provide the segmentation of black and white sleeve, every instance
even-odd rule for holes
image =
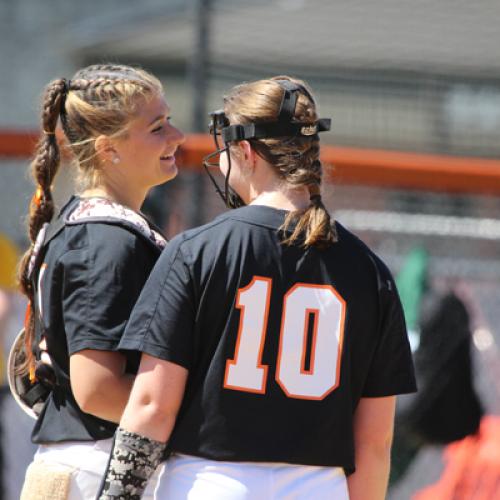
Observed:
[[[96,500],[140,500],[149,480],[162,460],[166,444],[126,430],[119,427],[116,432],[110,458]]]

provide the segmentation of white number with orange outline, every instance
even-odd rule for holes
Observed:
[[[297,283],[284,295],[279,347],[276,369],[276,381],[289,398],[321,400],[338,387],[339,383],[345,316],[345,301],[332,286]],[[235,306],[241,310],[239,327],[234,359],[227,361],[224,382],[224,387],[230,389],[265,394],[268,366],[262,364],[262,356],[266,333],[272,282],[270,278],[255,276],[247,287],[239,289]],[[313,318],[313,326],[309,366],[306,370],[305,361],[307,346],[307,336],[311,314]]]
[[[238,290],[236,305],[241,311],[234,360],[227,360],[224,384],[226,388],[250,392],[264,393],[268,367],[261,364],[269,307],[272,280],[268,278],[254,277],[248,286]]]

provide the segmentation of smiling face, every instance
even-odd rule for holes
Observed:
[[[146,100],[138,107],[139,111],[126,128],[126,134],[113,140],[116,157],[120,160],[115,164],[109,166],[122,177],[126,177],[127,182],[138,187],[149,189],[154,186],[165,182],[177,176],[177,168],[174,155],[177,149],[185,140],[184,134],[170,123],[170,109],[163,95],[156,95],[150,99]]]

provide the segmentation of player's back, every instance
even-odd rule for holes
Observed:
[[[223,215],[210,224],[188,232],[173,241],[176,256],[181,254],[190,292],[195,320],[186,330],[186,355],[179,363],[189,367],[189,379],[185,397],[171,441],[172,449],[183,453],[222,460],[282,462],[316,465],[342,466],[350,471],[353,466],[352,415],[360,397],[384,395],[414,389],[411,373],[406,373],[409,355],[400,303],[390,274],[382,263],[368,248],[337,223],[338,242],[324,250],[282,245],[278,230],[287,215],[285,211],[263,206],[248,206]],[[400,357],[383,366],[384,355]]]

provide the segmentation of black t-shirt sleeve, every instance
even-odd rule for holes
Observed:
[[[382,262],[377,259],[376,263],[378,270],[378,289],[381,315],[379,324],[378,341],[371,363],[362,394],[363,397],[380,397],[407,393],[416,391],[416,386],[412,356],[407,334],[406,326],[402,307],[395,283],[390,272]]]
[[[196,309],[194,295],[193,281],[189,266],[181,250],[182,238],[178,237],[169,243],[157,262],[145,286],[135,307],[119,346],[122,350],[137,350],[155,357],[175,363],[189,369],[192,363],[193,353],[195,313]]]
[[[106,350],[115,350],[123,333],[133,307],[156,259],[151,249],[139,236],[122,227],[103,224],[88,224],[88,244],[80,248],[71,250],[65,254],[61,260],[63,271],[62,311],[69,355],[85,349]]]

